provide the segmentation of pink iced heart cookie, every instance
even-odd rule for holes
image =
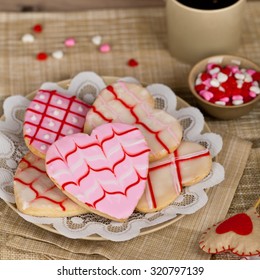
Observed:
[[[151,163],[150,162],[146,189],[137,206],[137,210],[144,212],[152,212],[160,210],[172,203],[180,194],[183,186],[189,186],[198,182],[208,175],[211,169],[212,161],[210,153],[206,148],[199,144],[191,142],[183,141],[175,152],[160,160]]]
[[[67,135],[82,132],[87,112],[89,110],[90,106],[73,96],[58,93],[57,91],[39,90],[27,109],[25,114],[24,127],[23,127],[25,142],[30,150],[35,154],[41,158],[45,158],[46,153],[50,145],[58,139]]]
[[[144,191],[147,177],[149,149],[143,136],[139,130],[134,126],[117,123],[105,124],[93,130],[91,135],[80,133],[64,137],[53,144],[47,152],[46,159],[46,168],[49,176],[61,190],[62,190],[71,198],[80,205],[91,211],[108,218],[121,221],[126,219],[131,215]]]
[[[82,214],[87,212],[85,208],[81,207],[68,198],[61,190],[57,188],[53,182],[49,178],[46,173],[45,165],[45,161],[29,151],[22,159],[19,164],[14,177],[14,191],[16,204],[19,211],[26,214],[34,216],[60,217],[64,217]]]
[[[150,161],[154,161],[162,158],[174,151],[179,146],[182,136],[182,128],[178,120],[162,110],[154,109],[154,101],[150,93],[144,88],[139,85],[121,82],[119,82],[108,86],[101,91],[87,115],[84,130],[86,133],[90,133],[93,128],[105,123],[116,122],[134,125],[140,129],[144,136],[151,151],[149,157]]]

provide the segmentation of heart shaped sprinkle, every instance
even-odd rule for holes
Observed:
[[[127,66],[134,67],[135,67],[139,65],[138,61],[136,61],[136,60],[132,58],[133,59],[129,59],[127,64],[129,65]]]
[[[99,46],[100,45],[102,41],[102,37],[98,35],[94,36],[93,36],[91,40],[94,45]]]
[[[31,34],[24,34],[22,37],[22,42],[25,43],[33,43],[35,40],[34,36]]]
[[[77,41],[73,38],[67,38],[64,43],[65,46],[70,48],[71,47],[75,46],[76,42]]]
[[[42,25],[41,24],[37,24],[33,26],[33,31],[36,33],[41,33],[43,29]]]
[[[109,44],[105,43],[105,44],[100,45],[99,50],[101,53],[107,53],[111,51],[111,46]]]
[[[48,54],[44,52],[39,52],[41,53],[38,53],[36,58],[38,59],[36,60],[43,61],[47,60],[48,56]]]

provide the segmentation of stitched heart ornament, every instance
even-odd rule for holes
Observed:
[[[260,215],[257,213],[256,208],[252,207],[247,212],[243,213],[239,213],[219,223],[214,225],[206,230],[202,235],[199,244],[202,250],[208,253],[215,254],[224,252],[229,251],[239,256],[256,256],[260,255]]]
[[[149,161],[154,161],[162,158],[174,151],[179,145],[182,138],[182,128],[179,121],[165,111],[154,108],[154,101],[152,96],[148,90],[139,85],[119,81],[119,82],[109,85],[99,93],[92,107],[87,114],[83,132],[89,133],[96,127],[105,123],[122,123],[134,125],[140,129],[144,136],[147,143],[151,150],[149,157]]]
[[[144,191],[145,187],[148,170],[148,158],[150,150],[141,132],[134,126],[117,123],[101,125],[92,131],[91,135],[80,133],[64,137],[53,144],[48,150],[46,157],[46,169],[49,176],[61,190],[78,204],[93,212],[105,217],[118,221],[122,221],[128,218],[133,212],[138,202]]]

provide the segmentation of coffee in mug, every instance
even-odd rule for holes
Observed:
[[[193,64],[202,59],[213,55],[226,54],[234,54],[238,47],[239,49],[242,30],[243,14],[245,8],[246,0],[166,0],[166,15],[168,48],[172,56],[185,63]]]
[[[225,8],[234,4],[239,0],[178,0],[180,3],[191,8],[206,10],[212,10]]]

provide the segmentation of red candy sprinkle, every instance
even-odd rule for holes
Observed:
[[[260,81],[260,72],[255,72],[252,76],[253,80],[256,81]]]
[[[38,59],[36,60],[42,61],[46,60],[48,57],[48,55],[46,53],[42,52],[40,53],[38,53],[36,58]]]
[[[139,65],[138,61],[137,61],[134,59],[130,59],[127,64],[129,65],[127,66],[134,67],[135,67]]]
[[[42,25],[38,24],[37,24],[33,26],[33,31],[37,33],[41,33],[43,28],[42,29]]]

